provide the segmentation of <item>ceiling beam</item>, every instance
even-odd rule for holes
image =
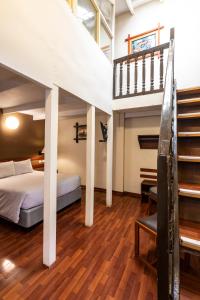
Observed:
[[[10,79],[1,80],[0,83],[0,92],[2,92],[18,87],[27,83],[27,80],[23,78],[18,78],[14,77]]]
[[[22,111],[26,111],[36,109],[45,107],[44,106],[44,101],[36,101],[38,102],[29,103],[21,105],[16,106],[3,109],[3,113],[5,114],[18,112]]]
[[[59,112],[59,119],[63,119],[67,117],[80,116],[86,115],[86,109],[78,109],[76,110],[71,110]],[[33,120],[35,121],[40,120],[44,120],[45,118],[45,113],[38,113],[36,112],[33,116]]]
[[[133,4],[132,0],[125,0],[129,10],[130,11],[132,15],[135,15]]]
[[[154,0],[137,0],[133,2],[133,8],[136,8],[143,5],[149,3],[147,2],[151,2]]]

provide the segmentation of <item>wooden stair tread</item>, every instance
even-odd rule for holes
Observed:
[[[196,156],[182,155],[178,155],[178,161],[189,162],[200,162],[200,156]]]
[[[200,184],[184,183],[180,183],[179,186],[179,194],[180,196],[184,196],[194,198],[200,198]]]
[[[182,89],[178,89],[177,92],[178,96],[188,96],[196,94],[199,94],[200,92],[200,88],[199,86],[195,86],[195,87],[186,88]]]
[[[185,247],[186,248],[197,251],[200,251],[200,223],[189,221],[184,220],[180,220],[180,238],[181,246]]]
[[[181,246],[192,250],[199,251],[200,253],[200,240],[194,239],[186,236],[182,236],[181,234],[180,240]]]
[[[200,137],[200,131],[196,131],[198,132],[178,132],[178,137]]]
[[[194,113],[184,113],[178,114],[177,118],[180,119],[187,119],[196,118],[200,118],[200,112],[196,112]]]
[[[177,101],[178,106],[179,105],[182,104],[189,104],[200,103],[200,98],[199,97],[197,98],[183,99]]]

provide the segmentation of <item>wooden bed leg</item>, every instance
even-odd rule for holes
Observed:
[[[135,223],[135,257],[138,257],[139,256],[140,244],[140,238],[139,234],[140,228],[139,224],[136,222]]]

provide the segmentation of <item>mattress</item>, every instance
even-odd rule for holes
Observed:
[[[13,176],[6,178],[0,179],[0,215],[16,223],[19,221],[20,209],[29,209],[41,205],[43,202],[44,187],[43,186],[44,176],[44,172],[34,171],[34,172],[21,175]],[[57,197],[67,194],[76,189],[80,186],[80,176],[67,176],[63,174],[58,174],[57,187]]]
[[[42,221],[43,219],[43,205],[40,205],[33,208],[27,209],[21,209],[20,211],[20,215],[18,225],[25,228],[29,228]],[[82,187],[78,187],[78,188],[69,193],[62,196],[58,197],[57,202],[57,211],[59,211],[65,208],[78,200],[80,200],[82,195],[81,188]]]

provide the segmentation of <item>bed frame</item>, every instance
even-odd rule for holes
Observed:
[[[25,228],[29,228],[42,221],[43,219],[43,205],[42,205],[29,209],[21,209],[20,212],[20,218],[18,224],[20,226]],[[73,203],[81,199],[82,194],[81,187],[80,187],[75,190],[71,192],[60,197],[58,197],[57,202],[57,211],[59,211]]]
[[[19,221],[17,225],[18,225],[24,228],[29,228],[35,225],[43,220],[43,205],[39,205],[41,206],[37,206],[30,209],[21,209],[20,212]],[[77,189],[71,192],[60,197],[58,197],[57,202],[57,212],[65,208],[71,204],[81,199],[82,195],[81,187],[78,187]],[[29,157],[15,158],[0,160],[0,162],[5,162],[11,160],[18,161],[27,159],[31,159],[32,165],[34,170],[39,170],[44,166],[43,162],[39,162],[44,159],[44,155],[35,155],[37,156]]]

